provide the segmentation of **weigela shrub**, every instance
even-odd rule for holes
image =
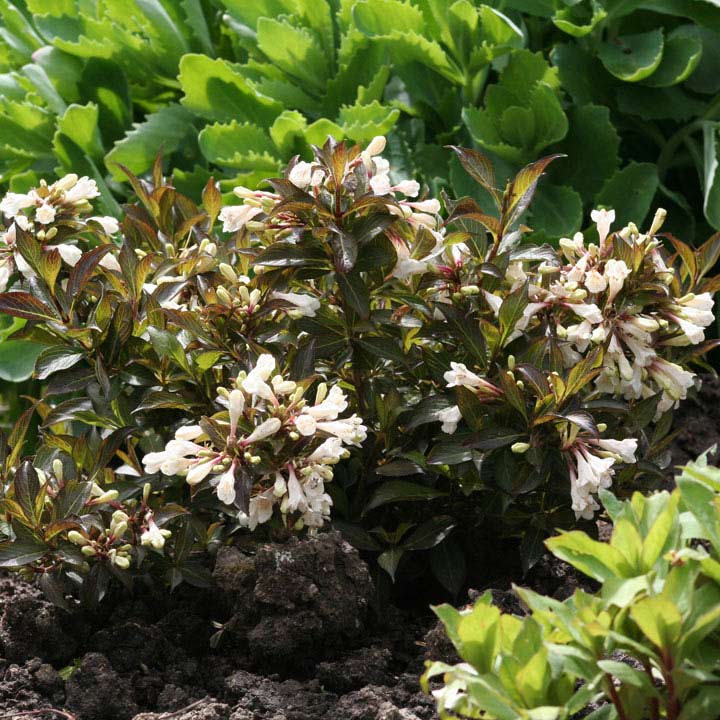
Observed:
[[[614,525],[610,541],[601,543],[576,530],[547,540],[549,550],[601,585],[595,594],[578,589],[564,603],[520,587],[515,590],[530,610],[524,618],[501,613],[487,592],[472,608],[459,611],[448,605],[435,608],[462,660],[462,664],[429,663],[422,681],[427,692],[430,679],[443,675],[443,685],[432,690],[442,718],[493,718],[508,720],[551,718],[565,720],[600,704],[588,717],[646,720],[717,717],[717,659],[720,649],[719,503],[720,469],[709,467],[704,456],[684,469],[674,493],[661,492],[647,497],[635,492],[631,500],[620,501],[608,491],[602,491],[603,504]]]
[[[662,212],[645,234],[633,226],[611,233],[612,211],[596,211],[597,226],[555,248],[527,243],[522,219],[550,157],[529,165],[500,192],[486,157],[457,147],[460,160],[485,189],[496,208],[445,198],[446,222],[437,199],[422,197],[418,183],[393,177],[379,136],[364,149],[328,140],[311,163],[295,159],[267,191],[235,188],[240,202],[225,204],[214,182],[206,184],[202,210],[163,178],[159,160],[149,181],[129,175],[139,202],[128,206],[120,226],[92,215],[93,180],[71,178],[2,200],[5,223],[2,260],[8,291],[0,295],[0,310],[27,322],[19,336],[45,346],[34,371],[45,387],[2,446],[4,534],[0,565],[39,575],[58,597],[75,582],[94,598],[102,595],[112,573],[126,582],[145,572],[163,575],[171,584],[208,581],[200,555],[246,529],[318,530],[334,509],[341,528],[361,549],[379,552],[379,563],[393,576],[406,550],[446,551],[478,527],[524,536],[526,564],[532,564],[539,540],[551,527],[593,516],[596,492],[618,479],[650,474],[662,460],[671,410],[696,381],[686,365],[713,344],[703,339],[718,282],[706,276],[720,253],[717,237],[695,251],[659,234]],[[24,444],[35,413],[41,420],[37,449]],[[459,574],[430,561],[450,588]]]

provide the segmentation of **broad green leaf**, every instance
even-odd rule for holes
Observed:
[[[376,100],[369,104],[357,104],[353,106],[343,106],[340,110],[337,120],[342,129],[344,137],[348,138],[360,143],[367,143],[374,137],[380,135],[386,135],[394,126],[400,115],[400,110],[383,106]]]
[[[243,75],[242,66],[220,59],[214,60],[202,55],[194,54],[186,54],[180,62],[180,73],[178,79],[184,94],[181,102],[188,109],[207,119],[221,121],[249,121],[264,127],[269,126],[284,109],[281,104],[270,98],[260,94],[247,82]]]
[[[583,216],[583,206],[581,196],[571,187],[546,184],[539,187],[531,205],[528,223],[534,231],[540,231],[551,237],[570,237],[581,228]]]
[[[696,26],[696,31],[701,39],[703,48],[701,57],[698,66],[686,81],[687,87],[694,92],[712,94],[720,92],[720,33],[703,26]]]
[[[102,141],[98,127],[98,107],[92,103],[84,106],[75,104],[69,106],[62,116],[58,118],[57,127],[57,132],[65,135],[71,140],[86,154],[94,161],[102,160],[103,152]],[[66,172],[77,169],[71,166],[71,158],[64,158],[60,153],[60,148],[56,148]]]
[[[657,69],[654,73],[644,80],[644,84],[654,87],[665,87],[682,82],[690,76],[699,64],[703,50],[703,43],[697,28],[693,25],[684,25],[676,28],[669,33],[666,39],[661,62]]]
[[[555,164],[549,172],[550,177],[558,183],[567,186],[580,195],[584,202],[591,202],[604,183],[618,168],[620,138],[610,119],[609,108],[591,104],[571,107],[568,112],[569,128],[568,133],[562,142],[558,145],[557,150],[567,156],[562,163]],[[549,186],[541,187],[534,205],[538,205]]]
[[[114,146],[105,157],[105,162],[115,180],[126,180],[128,176],[117,166],[121,164],[137,175],[147,172],[152,166],[156,156],[160,152],[167,156],[179,149],[184,141],[194,137],[196,131],[192,122],[193,116],[186,108],[175,104],[171,104],[149,115],[143,123],[133,123],[133,128],[120,140]]]
[[[293,25],[286,20],[263,17],[257,21],[257,39],[258,49],[277,67],[290,76],[299,79],[303,85],[316,92],[323,91],[330,73],[327,55],[313,33],[305,28]]]
[[[629,222],[633,222],[640,227],[645,219],[650,209],[658,184],[657,167],[653,164],[632,162],[623,168],[615,172],[603,185],[596,199],[596,205],[614,209],[616,213],[615,227],[623,227]]]
[[[36,357],[45,349],[44,345],[24,340],[4,340],[0,345],[0,380],[11,382],[21,382],[31,377],[35,366]]]
[[[457,626],[457,633],[459,641],[458,651],[462,658],[481,673],[487,673],[492,671],[500,640],[500,611],[497,607],[483,603],[476,603],[470,612],[462,614]]]
[[[657,29],[648,32],[617,37],[611,42],[604,42],[599,46],[598,54],[605,68],[614,76],[627,82],[637,82],[646,78],[653,74],[659,67],[663,56],[664,40],[662,29]]]

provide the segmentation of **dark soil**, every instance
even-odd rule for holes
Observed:
[[[428,720],[436,718],[433,701],[421,693],[418,681],[426,658],[456,662],[454,649],[427,608],[401,611],[386,605],[379,614],[374,609],[373,585],[366,565],[337,533],[326,533],[315,539],[264,545],[251,552],[226,547],[218,555],[214,574],[217,587],[209,591],[182,586],[173,593],[109,597],[94,611],[65,612],[46,601],[39,590],[14,577],[0,577],[0,720],[219,720]],[[720,440],[720,382],[706,378],[701,393],[677,412],[674,426],[681,431],[672,446],[673,465],[683,464]],[[521,583],[561,600],[578,588],[595,589],[565,564],[546,555]],[[511,590],[513,576],[492,581],[493,601],[506,612],[522,613],[525,609]]]

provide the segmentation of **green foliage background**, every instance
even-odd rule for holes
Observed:
[[[328,135],[365,143],[377,134],[389,134],[390,158],[398,177],[418,177],[433,195],[448,187],[452,196],[474,195],[482,204],[486,199],[443,145],[474,145],[493,158],[501,183],[538,155],[561,151],[569,157],[553,165],[526,220],[541,239],[573,234],[596,205],[616,208],[618,225],[642,221],[656,204],[669,209],[668,230],[688,241],[701,241],[720,221],[720,6],[707,0],[471,0],[33,0],[0,0],[0,187],[21,192],[58,173],[74,172],[94,176],[102,192],[99,211],[116,215],[131,192],[120,164],[141,175],[149,171],[159,148],[179,190],[197,198],[210,175],[220,179],[224,193],[238,184],[253,186],[276,174],[293,154],[311,160],[311,144],[322,144]],[[0,382],[28,379],[36,352],[10,339],[16,327],[0,318]],[[18,388],[6,394],[14,404]]]
[[[617,206],[619,224],[632,217],[640,221],[653,203],[667,205],[676,231],[688,240],[720,226],[720,179],[717,172],[720,106],[720,6],[703,0],[497,0],[488,4],[461,0],[0,0],[0,180],[14,189],[23,189],[56,170],[91,174],[103,186],[105,211],[116,213],[128,190],[117,162],[140,174],[148,171],[160,146],[181,190],[197,195],[210,173],[223,178],[225,191],[239,183],[252,186],[275,173],[296,152],[310,159],[310,144],[322,143],[328,134],[361,142],[389,131],[397,172],[423,178],[433,192],[450,183],[459,191],[468,184],[454,161],[449,164],[441,145],[474,143],[503,163],[506,175],[545,152],[564,151],[570,158],[553,169],[552,182],[543,188],[531,219],[534,228],[554,237],[580,229],[584,211],[597,204]]]

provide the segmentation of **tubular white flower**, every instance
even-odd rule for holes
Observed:
[[[306,406],[303,411],[317,420],[335,420],[339,415],[347,409],[348,405],[347,399],[344,392],[338,385],[334,385],[330,390],[327,396],[320,402],[313,406]]]
[[[603,245],[610,231],[610,228],[616,217],[614,210],[595,209],[591,213],[591,220],[596,223],[599,239],[599,245]]]
[[[622,288],[625,280],[630,273],[629,269],[624,261],[611,258],[605,263],[604,276],[607,281],[609,289],[608,292],[607,302],[611,303]]]
[[[175,433],[175,439],[180,440],[191,441],[196,439],[204,433],[200,425],[195,424],[178,428]]]
[[[155,522],[152,514],[148,513],[146,517],[147,529],[142,532],[140,539],[142,545],[151,547],[155,550],[162,550],[165,544],[166,537]]]
[[[245,402],[245,397],[241,390],[233,389],[229,395],[228,401],[230,424],[230,434],[234,436],[240,418],[244,412]]]
[[[238,206],[227,206],[222,209],[219,215],[219,219],[223,222],[223,232],[236,232],[245,226],[248,221],[263,212],[262,208],[249,205],[242,205]]]
[[[40,207],[36,209],[35,218],[38,222],[44,225],[50,224],[54,221],[56,214],[56,208],[52,205],[44,201]]]
[[[251,395],[256,395],[266,400],[275,400],[275,396],[267,382],[275,368],[275,360],[273,356],[268,354],[259,356],[255,367],[241,383],[241,388]]]
[[[82,251],[77,246],[66,244],[59,244],[61,245],[52,246],[57,249],[62,259],[69,265],[73,267],[77,264],[82,256]]]
[[[275,418],[269,418],[255,428],[255,429],[249,436],[241,441],[243,445],[247,445],[262,441],[276,434],[282,425],[281,419]]]
[[[312,173],[312,164],[304,161],[298,161],[291,170],[288,176],[288,180],[298,188],[305,190],[310,184]]]
[[[607,287],[607,282],[604,276],[596,269],[592,268],[585,274],[584,284],[588,291],[593,294],[602,293]]]
[[[631,438],[624,440],[602,439],[594,441],[596,445],[602,449],[612,453],[618,456],[622,462],[629,464],[636,463],[636,455],[638,443],[637,439]]]
[[[211,458],[204,461],[193,464],[189,469],[186,476],[186,482],[190,485],[194,485],[198,484],[210,474],[217,463],[216,459]]]
[[[444,378],[448,388],[459,386],[474,388],[479,388],[485,385],[486,381],[471,371],[462,363],[451,362],[451,370],[444,373]]]
[[[462,417],[459,407],[456,405],[436,412],[436,417],[442,424],[441,428],[444,433],[451,434],[455,432]]]
[[[274,292],[270,298],[278,299],[291,304],[295,307],[293,313],[295,317],[314,317],[321,305],[320,300],[308,294],[294,293],[288,293]]]
[[[676,364],[662,358],[656,357],[648,368],[648,372],[653,379],[665,392],[674,402],[687,397],[687,390],[694,385],[695,375]]]
[[[405,180],[392,187],[392,192],[399,192],[408,197],[415,197],[419,194],[420,186],[416,180]]]
[[[63,192],[62,201],[69,204],[76,204],[87,201],[100,195],[97,185],[94,179],[90,179],[87,175],[76,180],[71,187]]]
[[[7,193],[0,202],[0,213],[10,218],[14,218],[20,214],[21,210],[35,205],[38,198],[36,191],[32,190],[25,194],[10,192]]]
[[[220,476],[216,488],[217,498],[226,505],[232,505],[235,501],[236,496],[235,485],[235,467],[233,464],[227,471]]]
[[[107,235],[113,235],[119,232],[119,223],[114,217],[108,216],[93,216],[87,219],[93,221],[99,224]]]

